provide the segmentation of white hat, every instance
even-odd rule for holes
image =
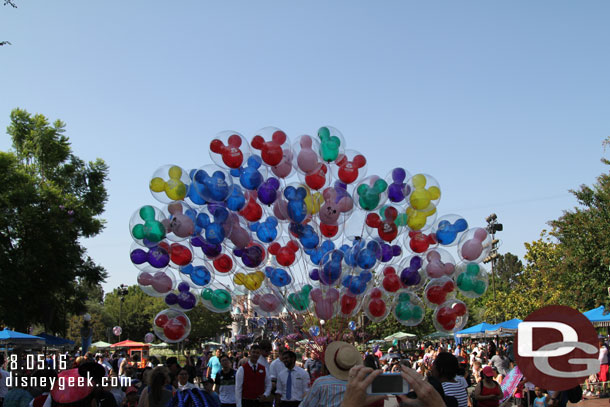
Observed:
[[[329,344],[326,349],[324,358],[326,367],[332,376],[340,380],[348,381],[349,370],[354,366],[363,364],[363,360],[359,351],[352,345],[346,342],[338,341],[334,341]]]

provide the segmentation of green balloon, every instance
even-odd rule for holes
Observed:
[[[479,295],[481,295],[485,293],[486,289],[486,285],[484,281],[482,280],[477,280],[474,285],[474,292]]]
[[[230,307],[231,303],[231,294],[226,290],[222,289],[218,289],[213,292],[211,300],[212,305],[216,308],[221,310]]]
[[[470,278],[464,278],[461,285],[461,286],[458,287],[464,291],[472,291],[474,287],[474,284],[472,279]]]
[[[204,288],[201,293],[202,300],[203,299],[207,301],[211,300],[213,292],[210,288]]]
[[[395,312],[395,316],[400,320],[408,320],[412,318],[411,307],[409,302],[400,302],[396,305]]]
[[[470,276],[476,277],[479,273],[480,270],[478,264],[472,263],[471,263],[467,265],[467,269],[466,274],[468,274]]]
[[[465,279],[465,274],[463,273],[459,275],[456,281],[457,284],[459,288],[461,288],[463,283]]]
[[[162,223],[157,221],[146,221],[143,228],[144,236],[146,239],[152,242],[158,242],[162,240],[165,236],[165,229]]]
[[[385,180],[379,179],[371,186],[364,184],[358,185],[357,192],[359,196],[359,203],[362,208],[369,211],[374,210],[378,205],[380,201],[380,194],[384,192],[387,188],[387,183]]]
[[[418,320],[423,318],[423,310],[422,308],[418,306],[414,306],[412,310],[413,319]]]
[[[146,221],[147,220],[154,220],[155,218],[155,212],[153,207],[149,205],[146,205],[141,208],[139,212],[140,218]]]
[[[327,162],[331,162],[336,160],[339,153],[339,149],[341,142],[339,138],[335,136],[331,136],[330,129],[323,127],[318,130],[318,135],[321,141],[320,146],[320,152],[323,160]]]
[[[408,293],[403,292],[403,293],[400,294],[398,300],[399,303],[406,302],[410,302],[410,297]]]
[[[132,232],[133,236],[137,239],[143,239],[144,237],[144,225],[140,224],[138,224],[133,227]]]

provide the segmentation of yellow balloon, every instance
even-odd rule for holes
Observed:
[[[261,271],[252,272],[247,274],[243,273],[237,273],[234,278],[234,283],[238,285],[243,285],[247,290],[254,291],[260,288],[265,278],[265,274]]]
[[[175,201],[184,199],[186,195],[187,191],[186,185],[179,179],[170,179],[165,186],[165,190],[167,197]]]
[[[408,227],[413,230],[420,230],[425,227],[428,217],[436,213],[436,207],[433,205],[429,205],[428,209],[419,211],[412,208],[411,207],[407,208],[406,213],[408,217],[407,224]]]
[[[430,205],[431,201],[439,199],[441,194],[440,189],[436,186],[432,186],[426,190],[426,185],[427,181],[425,176],[422,174],[418,174],[412,177],[412,181],[414,189],[410,197],[410,204],[414,209],[419,210],[424,210]]]
[[[182,175],[182,169],[178,166],[171,166],[168,172],[169,177],[172,179],[180,179]]]
[[[319,213],[320,207],[324,202],[324,198],[320,192],[313,193],[315,194],[308,193],[304,201],[307,207],[307,212],[312,215]]]
[[[149,187],[151,191],[159,193],[159,192],[163,192],[165,188],[165,182],[162,178],[156,177],[157,178],[153,178],[150,182]]]

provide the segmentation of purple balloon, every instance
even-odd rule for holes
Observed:
[[[187,291],[182,291],[177,297],[177,302],[179,306],[180,307],[185,310],[190,310],[195,307],[197,299],[196,298],[191,292]]]
[[[178,296],[174,293],[170,293],[165,296],[165,301],[167,305],[172,305],[176,304],[178,300]]]
[[[320,279],[319,274],[319,269],[317,268],[315,268],[309,271],[309,275],[312,280],[317,281]]]
[[[404,182],[406,175],[406,171],[401,168],[395,168],[392,172],[392,178],[393,182],[389,185],[388,190],[388,196],[391,202],[402,202],[405,198],[405,188],[406,184]]]
[[[240,257],[245,267],[251,268],[255,268],[259,266],[262,262],[265,254],[262,248],[258,246],[253,246],[243,249],[235,249],[234,254],[239,257]]]
[[[260,202],[266,205],[270,205],[274,203],[277,198],[277,192],[280,186],[279,182],[275,177],[271,177],[260,185],[257,191],[257,195]]]
[[[414,286],[418,285],[421,281],[421,276],[419,272],[422,265],[422,259],[418,256],[416,256],[411,259],[409,266],[403,269],[400,275],[401,280],[405,286]]]
[[[133,263],[138,265],[143,263],[147,261],[147,254],[144,250],[140,249],[134,249],[130,254],[130,258],[132,262]]]
[[[168,252],[164,249],[158,246],[157,247],[151,248],[147,256],[148,263],[152,266],[156,268],[163,268],[167,267],[170,261],[170,257]]]
[[[202,249],[202,251],[207,258],[212,259],[217,257],[222,253],[222,248],[221,244],[213,244],[209,242],[202,237],[198,236],[191,239],[191,243],[194,247],[198,247]]]

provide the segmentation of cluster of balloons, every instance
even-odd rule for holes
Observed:
[[[434,308],[434,324],[439,331],[453,332],[462,328],[469,317],[466,305],[455,297],[457,292],[472,298],[482,295],[488,287],[487,272],[480,261],[489,254],[491,239],[485,228],[474,228],[460,215],[438,216],[437,209],[442,191],[435,178],[428,174],[412,174],[398,166],[384,176],[367,175],[367,159],[360,152],[345,149],[345,140],[337,129],[326,126],[319,129],[316,136],[303,135],[292,140],[280,129],[269,126],[257,132],[249,141],[237,132],[229,131],[218,134],[210,143],[210,156],[214,164],[188,170],[176,165],[167,165],[155,170],[148,187],[159,206],[145,205],[135,210],[128,227],[134,240],[130,253],[131,262],[139,269],[138,284],[149,295],[163,297],[168,307],[154,318],[154,333],[165,342],[179,342],[189,335],[190,321],[185,314],[200,303],[213,312],[230,312],[237,298],[247,298],[249,306],[260,316],[277,316],[284,312],[299,314],[312,313],[322,322],[337,318],[351,319],[361,311],[372,321],[379,321],[391,315],[407,327],[422,322],[425,307]],[[458,261],[448,250],[457,248]]]

